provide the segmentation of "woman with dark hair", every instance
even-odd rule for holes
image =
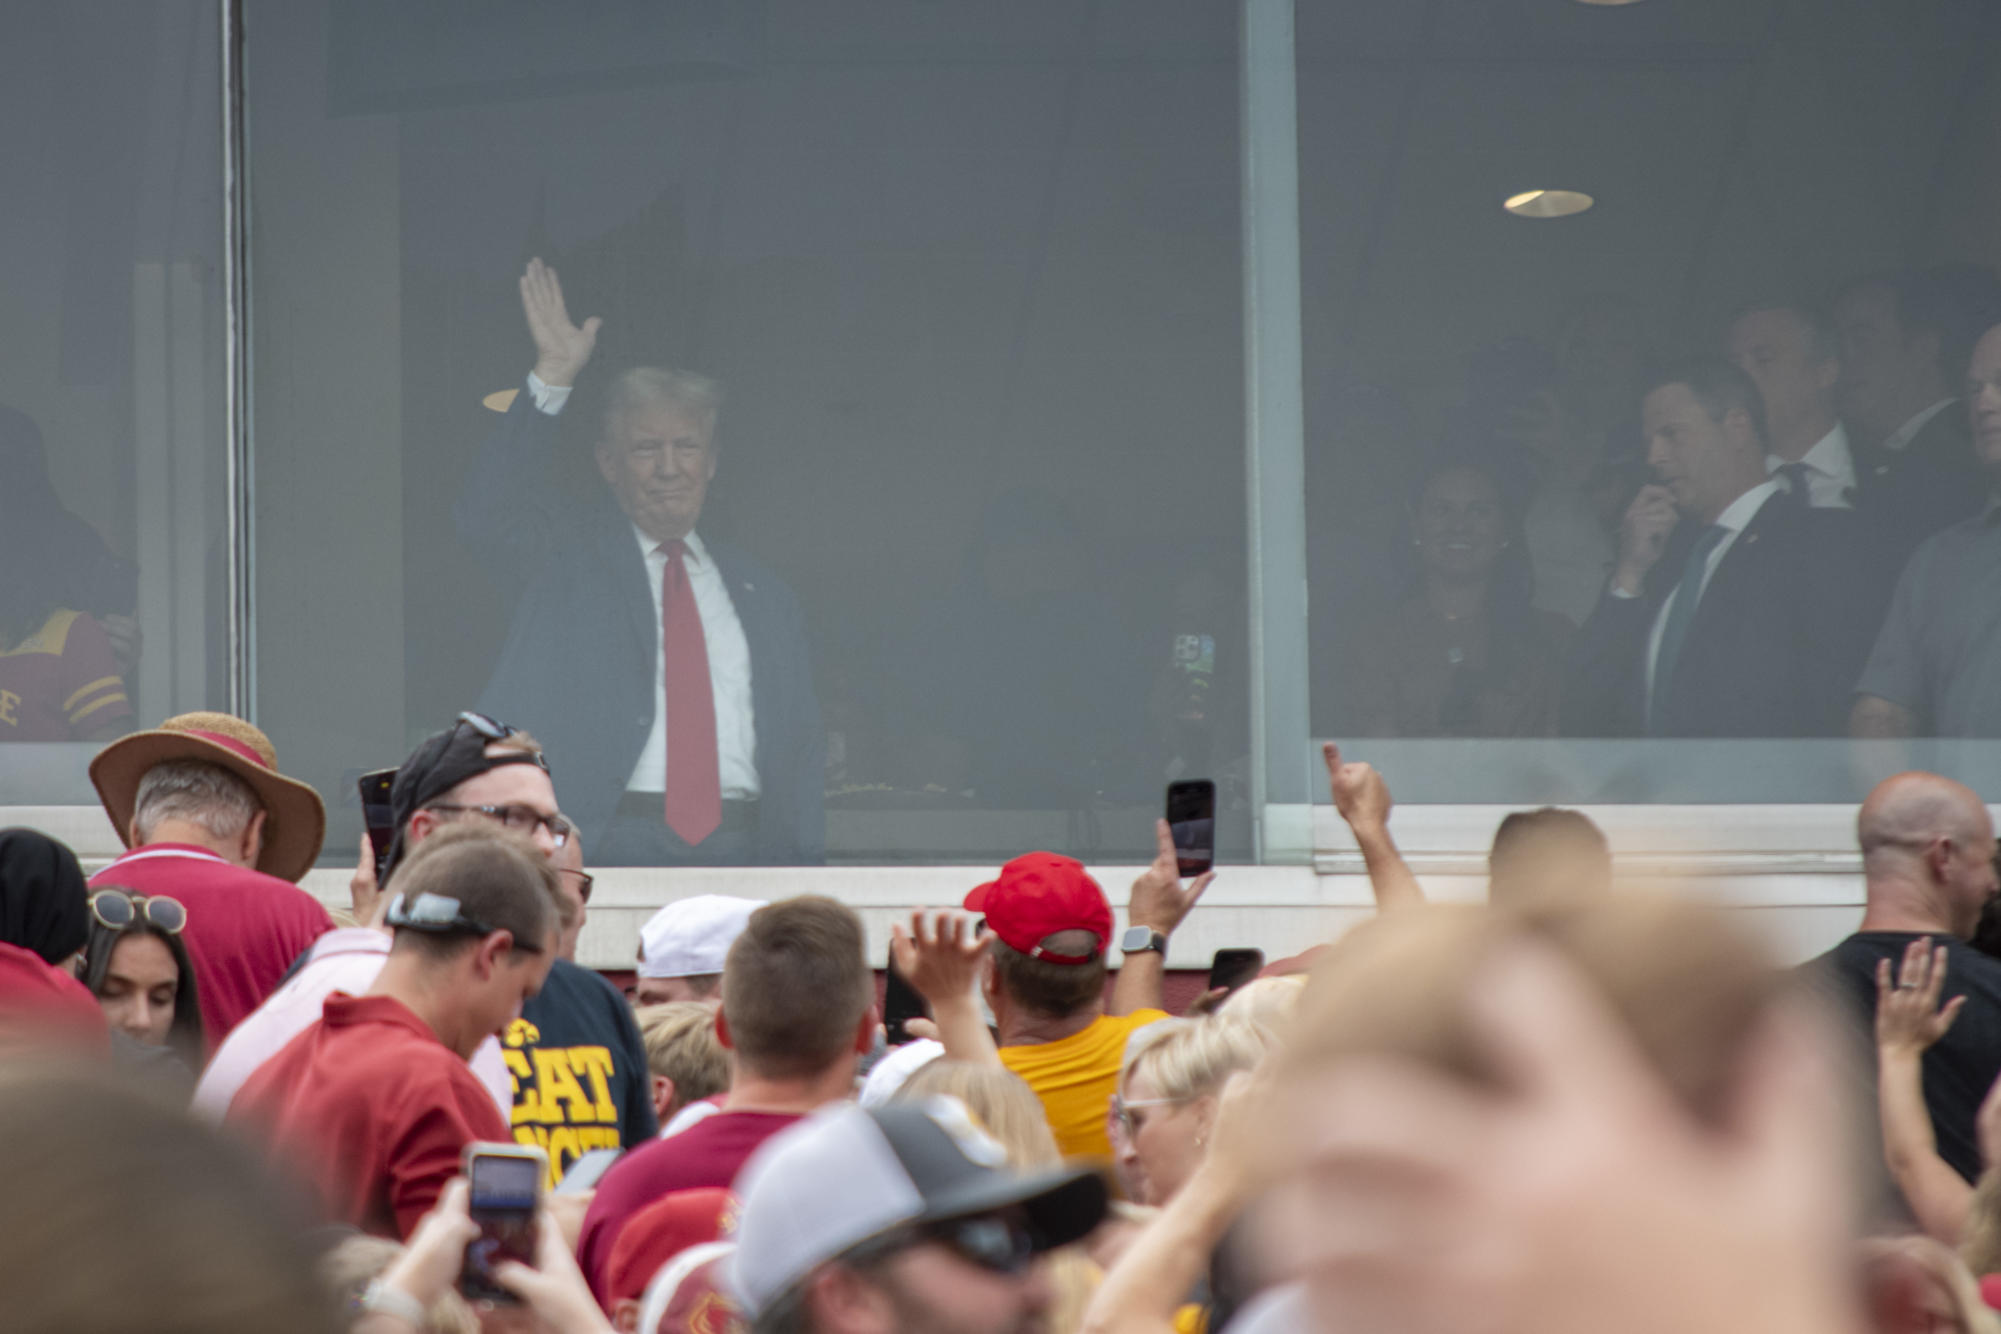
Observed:
[[[98,1000],[110,1029],[144,1050],[134,1054],[145,1058],[167,1050],[182,1060],[190,1077],[201,1067],[203,1052],[202,1023],[193,967],[179,934],[186,923],[186,910],[177,900],[161,896],[146,897],[123,887],[103,886],[91,892],[89,939],[79,971],[82,982]]]
[[[1520,521],[1493,472],[1477,463],[1457,460],[1435,470],[1424,485],[1411,519],[1417,568],[1414,591],[1380,625],[1354,642],[1353,694],[1358,736],[1458,737],[1547,736],[1555,733],[1559,669],[1572,626],[1565,617],[1533,607],[1533,577],[1520,532]]]

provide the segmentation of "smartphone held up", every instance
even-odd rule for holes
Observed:
[[[530,1266],[534,1265],[542,1185],[549,1170],[545,1153],[539,1148],[508,1143],[474,1142],[465,1147],[462,1167],[469,1186],[468,1215],[481,1231],[467,1246],[457,1288],[466,1299],[501,1304],[518,1304],[518,1298],[495,1279],[494,1268],[506,1259]]]
[[[1212,780],[1202,779],[1172,782],[1167,788],[1165,815],[1176,851],[1178,874],[1184,878],[1206,874],[1214,865],[1214,847],[1216,787]]]

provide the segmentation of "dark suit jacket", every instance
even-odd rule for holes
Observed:
[[[1990,486],[1975,456],[1963,403],[1956,403],[1935,414],[1902,451],[1891,452],[1880,447],[1856,451],[1856,510],[1867,526],[1867,540],[1894,575],[1900,572],[1918,545],[1947,526],[1976,515],[1983,509]]]
[[[1880,620],[1889,585],[1858,544],[1859,523],[1852,512],[1828,509],[1797,510],[1775,495],[1763,505],[1725,553],[1698,604],[1659,721],[1659,734],[1678,737],[1795,737],[1844,735],[1852,689]],[[1606,592],[1577,637],[1566,669],[1560,726],[1567,736],[1644,736],[1646,663],[1651,626],[1682,572],[1698,526],[1686,523],[1677,528],[1639,598],[1621,599]]]
[[[643,556],[629,520],[606,493],[588,504],[565,494],[555,464],[559,435],[555,418],[538,411],[524,389],[483,448],[452,513],[461,539],[521,591],[504,646],[479,707],[533,733],[547,750],[565,811],[580,824],[587,844],[608,827],[652,725],[660,688],[655,612]],[[773,572],[724,543],[704,537],[732,599],[750,649],[759,798],[756,857],[763,864],[818,863],[824,857],[824,736],[813,680],[804,619],[794,594]]]

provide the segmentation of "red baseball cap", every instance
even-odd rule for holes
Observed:
[[[1056,964],[1084,964],[1095,960],[1109,941],[1113,930],[1112,910],[1101,888],[1075,859],[1047,852],[1031,852],[1004,864],[997,879],[974,888],[963,901],[966,910],[982,914],[1000,940],[1025,955]],[[1045,950],[1041,942],[1060,932],[1080,930],[1092,933],[1096,942],[1090,954],[1062,955]]]
[[[668,1193],[634,1215],[618,1232],[607,1269],[607,1288],[611,1301],[640,1299],[656,1274],[675,1256],[692,1247],[716,1241],[733,1225],[734,1199],[728,1191],[720,1188],[695,1188]]]

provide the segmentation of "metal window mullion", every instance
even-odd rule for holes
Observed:
[[[222,265],[227,587],[226,620],[227,708],[242,717],[255,719],[256,605],[252,559],[254,547],[253,474],[250,423],[250,334],[247,169],[242,0],[219,0],[221,41],[223,247]]]
[[[1258,860],[1298,861],[1310,854],[1309,733],[1303,392],[1297,111],[1293,0],[1243,0],[1240,65],[1246,444],[1251,686],[1252,795]]]

